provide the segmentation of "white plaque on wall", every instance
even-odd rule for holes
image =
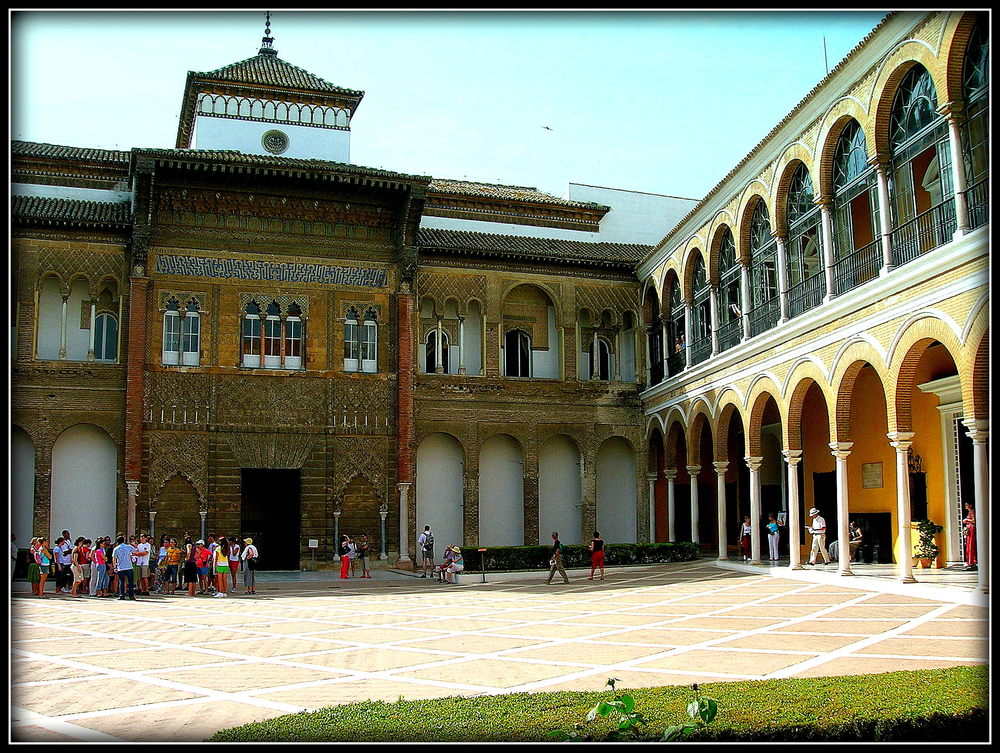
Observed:
[[[880,461],[873,463],[862,463],[862,486],[866,489],[883,488],[883,465]]]

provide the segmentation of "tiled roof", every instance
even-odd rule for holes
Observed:
[[[505,200],[514,200],[574,207],[598,208],[609,209],[605,206],[591,202],[577,202],[563,199],[541,191],[536,188],[483,183],[479,182],[435,178],[429,186],[427,191],[431,192]]]
[[[31,196],[12,196],[12,215],[15,220],[40,222],[48,224],[122,225],[130,223],[130,205],[126,203],[116,203]]]
[[[81,160],[105,162],[118,162],[127,164],[129,159],[129,151],[56,145],[45,143],[22,141],[11,141],[12,156],[18,156]]]
[[[230,64],[209,72],[193,72],[189,74],[197,77],[238,83],[320,91],[358,97],[362,97],[364,92],[339,87],[281,59],[271,54],[259,54],[248,59]]]
[[[469,231],[421,228],[418,233],[418,246],[496,255],[514,256],[586,262],[591,261],[633,265],[651,249],[649,245],[578,241],[481,233]]]
[[[329,172],[347,173],[364,177],[389,181],[426,183],[431,180],[430,176],[411,175],[345,163],[324,160],[291,158],[277,156],[249,154],[236,150],[207,150],[178,148],[170,149],[138,148],[133,151],[138,155],[149,156],[163,160],[175,160],[179,162],[210,162],[215,164],[223,163],[254,168],[271,168],[285,172],[308,172],[312,173]]]

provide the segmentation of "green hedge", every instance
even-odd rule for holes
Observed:
[[[900,742],[974,742],[988,740],[988,666],[942,668],[870,675],[700,684],[700,694],[717,699],[720,710],[714,723],[688,738],[693,741]],[[209,740],[226,742],[339,741],[377,741],[546,742],[551,731],[572,729],[598,701],[613,699],[610,689],[599,692],[571,692],[529,693],[389,702],[360,702],[284,716],[218,732]],[[685,686],[632,689],[620,682],[615,694],[628,693],[635,698],[635,708],[649,721],[644,739],[657,741],[667,726],[689,720],[685,712],[692,691]],[[600,718],[585,729],[597,740],[612,732],[611,720]]]
[[[487,572],[521,570],[548,569],[551,546],[537,545],[528,546],[488,547],[485,552],[479,552],[477,548],[471,546],[461,547],[466,572],[482,571],[484,555]],[[609,544],[605,545],[605,562],[607,566],[660,563],[689,561],[697,559],[700,555],[698,546],[690,542],[668,543]],[[590,567],[591,554],[586,545],[563,545],[563,563],[566,568]]]

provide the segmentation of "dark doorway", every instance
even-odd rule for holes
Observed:
[[[674,488],[674,511],[675,515],[674,526],[675,537],[677,541],[692,541],[691,528],[690,485],[675,483]]]
[[[820,515],[826,520],[826,548],[834,541],[838,539],[839,521],[837,506],[837,482],[836,471],[828,472],[813,472],[813,501],[810,506],[815,507],[820,510]],[[811,525],[811,519],[806,515],[803,519],[803,525]],[[811,547],[811,537],[807,536],[806,543]],[[809,508],[803,503],[806,514]],[[818,556],[818,562],[822,557]]]
[[[259,553],[259,570],[300,570],[301,502],[300,498],[301,474],[300,469],[241,469],[241,526],[242,536],[252,538]]]
[[[868,563],[890,563],[894,562],[892,543],[891,513],[851,513],[851,520],[857,521],[862,533],[862,544],[855,557],[856,561]]]

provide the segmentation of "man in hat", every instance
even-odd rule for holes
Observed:
[[[244,544],[240,554],[242,560],[244,585],[246,594],[255,594],[255,573],[257,566],[257,562],[258,552],[256,547],[253,543],[253,539],[248,537],[243,540]]]
[[[808,565],[816,565],[817,552],[821,553],[824,560],[824,564],[830,564],[830,558],[825,546],[826,530],[826,524],[824,519],[817,508],[814,507],[809,510],[809,517],[812,519],[810,524],[807,528],[812,537],[811,551]]]

